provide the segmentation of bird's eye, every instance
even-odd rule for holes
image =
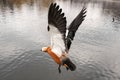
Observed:
[[[50,31],[50,27],[48,25],[47,30]]]

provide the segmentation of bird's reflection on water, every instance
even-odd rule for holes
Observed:
[[[120,53],[119,55],[120,49],[119,51],[120,45],[120,11],[119,6],[120,8],[120,1],[116,0],[115,1],[111,0],[110,1],[100,0],[46,0],[1,0],[0,3],[0,80],[49,80],[47,79],[56,80],[54,79],[61,80],[119,80],[120,78]],[[40,51],[42,46],[45,46],[49,44],[49,36],[46,29],[47,25],[47,15],[49,4],[52,2],[56,2],[63,8],[63,12],[65,12],[65,16],[67,17],[68,24],[70,23],[77,14],[81,10],[83,6],[87,6],[87,16],[85,20],[77,32],[76,36],[70,51],[70,56],[71,58],[77,66],[77,70],[73,72],[67,71],[63,68],[62,67],[62,72],[63,73],[59,74],[56,67],[58,67],[48,55]]]

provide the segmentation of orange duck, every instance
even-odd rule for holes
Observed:
[[[55,3],[52,3],[49,8],[48,15],[48,27],[47,27],[49,34],[50,32],[51,41],[51,45],[47,47],[43,47],[42,50],[43,52],[47,52],[51,57],[59,66],[58,69],[60,74],[61,72],[60,66],[61,68],[61,66],[65,66],[67,70],[69,70],[74,71],[76,68],[75,64],[72,62],[68,56],[68,53],[72,42],[74,38],[76,32],[78,28],[81,24],[83,21],[86,15],[85,16],[86,10],[86,8],[83,8],[77,16],[68,27],[67,29],[66,26],[66,22],[67,24],[66,17],[64,15],[64,13],[63,13],[61,8],[58,7],[60,6]]]

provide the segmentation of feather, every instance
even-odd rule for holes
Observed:
[[[65,48],[65,43],[63,37],[64,35],[60,33],[60,32],[55,26],[51,25],[49,25],[50,31],[49,31],[51,38],[51,47],[53,52],[56,53],[57,56],[60,57],[62,56],[62,53],[65,53],[66,47]]]
[[[73,20],[68,29],[68,34],[66,40],[66,45],[68,50],[69,50],[72,43],[72,41],[74,38],[76,32],[83,21],[86,15],[85,14],[86,12],[86,8],[83,7],[83,8],[75,19]]]
[[[48,14],[48,24],[52,25],[58,29],[62,34],[65,34],[66,32],[66,25],[67,21],[66,23],[66,17],[64,17],[64,13],[62,13],[62,9],[59,9],[59,4],[58,6],[55,2],[53,5],[53,2],[50,6]]]
[[[58,55],[59,57],[63,54],[61,53],[65,53],[66,48],[65,41],[66,27],[66,17],[64,17],[64,13],[62,13],[62,9],[59,8],[59,5],[55,4],[57,3],[52,3],[50,6],[48,14],[48,31],[50,32],[51,36],[51,43],[52,51]]]

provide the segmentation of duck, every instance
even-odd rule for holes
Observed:
[[[84,20],[86,16],[86,12],[87,12],[85,7],[83,7],[79,14],[78,14],[68,27],[67,28],[67,23],[65,15],[66,14],[62,12],[62,8],[60,8],[60,6],[55,3],[51,3],[48,10],[48,24],[47,28],[48,32],[50,35],[50,42],[51,42],[49,46],[45,47],[42,47],[42,51],[49,54],[50,56],[53,60],[54,61],[58,64],[58,70],[60,74],[61,72],[61,66],[63,66],[67,69],[66,70],[74,71],[76,70],[76,66],[70,58],[68,53],[69,53],[70,48],[73,40],[74,40],[75,34],[79,27],[82,23]]]

